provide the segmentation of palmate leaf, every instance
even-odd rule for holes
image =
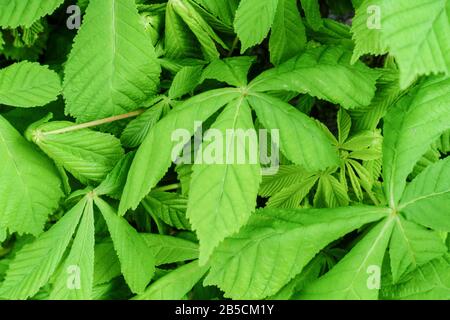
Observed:
[[[92,293],[94,274],[94,246],[95,242],[94,237],[94,221],[93,200],[88,198],[86,204],[72,247],[68,256],[65,260],[61,271],[55,282],[51,293],[49,299],[54,300],[88,300],[92,298]],[[70,279],[71,276],[75,279]]]
[[[139,293],[143,292],[145,288],[150,281],[154,274],[155,268],[155,259],[153,251],[148,247],[135,229],[129,225],[127,221],[122,217],[118,216],[112,207],[103,200],[99,198],[94,198],[95,203],[100,210],[105,220],[121,265],[121,270],[124,277],[131,290],[135,293]]]
[[[41,287],[46,284],[50,277],[56,269],[69,243],[81,217],[86,209],[87,201],[84,199],[77,204],[46,232],[42,234],[33,242],[24,246],[16,255],[10,265],[5,279],[0,288],[0,297],[11,299],[25,299],[36,294]]]
[[[64,87],[64,96],[67,104],[66,112],[76,117],[78,121],[82,122],[124,113],[139,108],[142,103],[155,93],[159,80],[160,68],[150,39],[146,34],[133,0],[100,0],[90,1],[83,24],[76,38],[65,68]]]
[[[395,223],[389,247],[391,267],[393,280],[395,284],[405,274],[430,261],[441,256],[446,253],[448,249],[437,232],[429,230],[405,219],[401,216],[396,216]]]
[[[306,209],[302,210],[288,209],[265,209],[254,214],[247,225],[241,229],[238,234],[225,240],[215,251],[210,262],[211,269],[204,283],[206,285],[217,285],[225,292],[225,296],[235,299],[260,299],[274,294],[280,290],[285,284],[302,271],[303,267],[323,248],[329,243],[366,224],[380,219],[387,215],[388,209],[369,207],[348,207],[335,209]]]
[[[243,56],[239,57],[235,57],[216,60],[210,63],[203,71],[202,80],[209,79],[214,79],[219,81],[224,82],[232,86],[241,87],[246,86],[248,82],[247,77],[248,72],[255,59],[254,57]]]
[[[273,90],[293,91],[303,93],[341,105],[347,109],[355,108],[369,105],[375,93],[376,86],[375,86],[379,73],[375,70],[369,68],[360,62],[353,65],[350,64],[351,53],[341,46],[322,46],[318,47],[310,47],[305,52],[273,69],[264,72],[251,83],[251,89],[259,92]]]
[[[190,99],[178,107],[153,127],[139,149],[136,155],[128,175],[128,179],[125,186],[119,209],[119,214],[124,214],[127,209],[132,208],[136,208],[140,202],[160,180],[169,168],[172,160],[171,158],[173,150],[179,142],[178,140],[173,141],[171,138],[174,131],[178,129],[187,129],[193,136],[195,128],[194,127],[195,121],[204,121],[226,104],[240,95],[238,89],[231,89],[227,88],[210,91],[196,96]],[[149,159],[152,159],[151,166],[149,164]]]
[[[18,107],[36,107],[44,105],[55,100],[61,92],[61,82],[59,76],[53,71],[49,70],[46,66],[42,66],[37,63],[25,62],[19,62],[0,70],[0,104],[3,104]]]
[[[74,175],[78,179],[83,182],[91,181],[96,182],[101,182],[114,167],[122,157],[124,153],[119,140],[115,137],[109,134],[94,131],[89,129],[85,129],[67,132],[55,132],[55,130],[63,130],[75,124],[68,122],[62,122],[56,121],[47,123],[37,127],[33,134],[33,141],[51,158],[58,164]]]
[[[448,208],[450,208],[450,156],[444,160],[441,160],[427,168],[412,181],[406,188],[398,209],[405,213],[406,217],[411,220],[438,231],[450,232],[450,212]]]
[[[0,27],[14,28],[20,26],[30,27],[34,22],[45,15],[50,14],[62,4],[65,0],[44,0],[46,1],[38,0],[0,0]]]
[[[398,101],[394,108],[388,114],[384,120],[383,165],[383,177],[386,197],[389,201],[391,208],[396,207],[398,203],[406,185],[406,180],[417,162],[428,150],[431,144],[439,138],[441,134],[450,128],[450,94],[450,78],[438,77],[432,77],[423,82],[412,92]]]
[[[190,263],[177,268],[156,281],[147,288],[145,292],[133,298],[133,300],[179,300],[183,298],[203,276],[207,271],[209,267],[207,266],[199,266],[198,261],[194,261]]]
[[[252,140],[252,133],[255,133],[249,106],[244,97],[231,101],[212,126],[222,136],[209,138],[202,145],[203,154],[199,154],[203,161],[208,161],[208,163],[198,163],[197,158],[194,164],[188,206],[187,215],[200,241],[200,264],[204,265],[215,247],[226,237],[238,231],[241,226],[245,224],[256,205],[256,199],[261,179],[259,161],[259,155],[256,137]],[[238,136],[238,129],[245,134],[249,133],[249,138]],[[227,137],[226,141],[222,141],[218,147],[216,139],[221,139],[221,137]],[[226,130],[233,130],[233,135],[227,135]],[[238,163],[240,155],[243,159],[243,163]],[[216,155],[217,158],[207,159]],[[212,159],[213,163],[209,163]]]
[[[58,172],[50,160],[46,158],[19,134],[4,118],[0,115],[0,158],[2,163],[0,167],[0,230],[9,230],[10,232],[29,233],[36,235],[40,233],[48,216],[57,208],[60,199],[63,195],[61,188],[61,182]]]
[[[276,13],[279,0],[267,0],[263,1],[257,0],[241,0],[240,4],[236,12],[234,27],[237,34],[242,43],[241,53],[243,53],[249,48],[257,44],[261,43],[268,34],[273,23]]]

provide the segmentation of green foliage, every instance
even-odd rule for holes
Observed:
[[[350,1],[286,0],[107,0],[77,1],[82,13],[80,29],[68,29],[66,8],[74,1],[52,0],[0,0],[0,299],[69,300],[114,299],[389,299],[450,299],[450,41],[450,0],[357,0]]]

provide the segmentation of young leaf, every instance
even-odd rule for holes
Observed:
[[[0,70],[0,104],[26,108],[31,107],[37,107],[45,105],[50,102],[55,101],[61,91],[61,82],[59,76],[53,71],[49,70],[46,66],[42,66],[37,63],[33,63],[25,62],[16,63],[6,68]]]
[[[76,38],[65,68],[64,87],[64,95],[66,102],[66,112],[76,117],[79,122],[83,122],[125,113],[139,108],[143,102],[156,92],[159,81],[160,68],[150,39],[146,34],[133,0],[112,1],[108,0],[89,1],[83,24]]]

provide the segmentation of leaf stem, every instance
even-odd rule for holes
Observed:
[[[178,183],[174,184],[173,184],[156,188],[152,191],[162,192],[176,190],[180,188],[182,186]]]
[[[146,110],[143,109],[139,109],[128,113],[110,117],[89,122],[71,126],[60,129],[45,132],[41,132],[43,136],[61,134],[69,132],[76,131],[88,128],[105,124],[137,116],[141,114]]]
[[[227,55],[227,57],[231,57],[238,44],[239,40],[238,36],[236,36],[232,44],[232,46]]]

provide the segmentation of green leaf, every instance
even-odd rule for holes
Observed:
[[[156,92],[159,82],[160,68],[150,38],[146,34],[133,0],[112,1],[108,0],[90,1],[83,24],[80,29],[65,67],[64,88],[64,95],[66,102],[66,112],[76,117],[78,122],[82,122],[125,113],[139,108],[143,102]]]
[[[261,178],[260,171],[258,145],[249,106],[244,97],[231,101],[211,127],[216,133],[209,138],[205,138],[202,147],[203,153],[198,153],[203,162],[196,160],[193,169],[187,215],[200,241],[200,264],[204,265],[214,249],[224,238],[236,232],[245,224],[256,205],[256,199]],[[227,133],[230,129],[233,133],[230,137]],[[224,136],[227,141],[220,141]],[[240,131],[243,135],[238,135]]]
[[[135,148],[139,146],[144,140],[151,128],[153,128],[163,115],[169,108],[169,104],[166,100],[162,98],[158,98],[159,101],[156,104],[134,119],[128,124],[122,133],[121,138],[121,143],[125,146],[131,148]]]
[[[419,75],[428,75],[431,73],[441,73],[450,74],[450,56],[448,53],[450,49],[450,19],[450,1],[446,0],[438,0],[434,1],[424,0],[418,0],[413,2],[406,0],[389,1],[384,0],[382,8],[385,13],[382,26],[382,36],[383,42],[389,47],[389,51],[396,59],[399,65],[400,71],[400,84],[402,89],[407,88],[415,79]],[[404,36],[407,34],[411,36]]]
[[[331,208],[343,206],[347,206],[349,203],[349,199],[345,185],[338,180],[330,174],[322,174],[320,177],[316,193],[314,199],[314,205],[317,207],[327,208]]]
[[[361,239],[357,244],[333,269],[306,287],[300,295],[300,299],[343,300],[341,299],[360,300],[378,299],[381,277],[381,269],[383,260],[393,226],[393,218],[388,218],[377,224],[363,239]]]
[[[178,72],[174,78],[171,86],[169,90],[168,95],[170,99],[175,99],[180,98],[186,94],[190,93],[198,86],[201,81],[202,74],[203,70],[203,66],[185,66]]]
[[[125,186],[119,209],[119,214],[124,214],[127,209],[137,207],[141,200],[145,197],[164,175],[170,166],[173,150],[180,143],[171,139],[173,132],[178,129],[186,129],[193,136],[195,129],[195,121],[204,121],[217,111],[217,110],[241,94],[235,89],[227,89],[229,88],[210,91],[196,96],[186,101],[153,127],[139,149],[136,155],[128,175],[128,179]],[[149,159],[153,161],[149,165]]]
[[[211,260],[211,269],[205,281],[205,285],[217,285],[225,292],[225,296],[235,299],[261,299],[276,293],[295,276],[300,273],[305,265],[323,248],[329,243],[366,224],[380,219],[388,213],[386,209],[370,207],[348,207],[342,208],[321,210],[315,209],[300,210],[290,209],[268,209],[260,211],[254,214],[248,224],[240,230],[238,234],[225,240],[221,246],[215,251]]]
[[[406,274],[427,263],[430,261],[443,255],[447,252],[447,248],[437,232],[428,230],[425,228],[407,220],[400,216],[396,216],[395,220],[395,224],[389,246],[391,268],[392,270],[393,282],[396,283]]]
[[[116,165],[113,169],[106,177],[102,182],[94,191],[97,196],[107,195],[115,199],[120,199],[124,186],[126,182],[127,175],[133,159],[134,152],[130,152],[121,159]]]
[[[94,246],[95,242],[94,235],[94,220],[93,203],[92,199],[88,199],[70,252],[64,263],[62,270],[55,282],[53,289],[50,295],[49,299],[54,300],[91,300],[94,274]]]
[[[266,208],[298,208],[301,202],[309,193],[318,180],[318,176],[313,176],[306,178],[299,183],[293,184],[285,188],[279,192],[273,195],[266,204]]]
[[[309,25],[313,30],[317,31],[323,26],[323,22],[321,16],[319,2],[318,0],[301,0],[300,2],[305,13],[306,19]]]
[[[186,212],[188,200],[180,195],[172,193],[153,191],[142,201],[144,208],[151,214],[157,217],[167,224],[178,229],[187,230],[191,230],[190,224],[186,217]]]
[[[249,70],[255,59],[254,57],[242,56],[240,57],[227,58],[220,60],[216,60],[209,64],[205,69],[202,76],[202,80],[209,79],[214,79],[219,81],[224,82],[232,86],[243,87],[247,85],[247,75]]]
[[[52,163],[38,151],[17,132],[4,118],[0,115],[0,158],[2,163],[0,167],[0,213],[0,229],[8,229],[11,233],[16,232],[20,234],[29,233],[36,235],[42,231],[47,218],[58,206],[59,201],[62,196],[61,183],[58,172]]]
[[[305,177],[310,176],[302,167],[293,165],[280,165],[279,169],[277,173],[273,175],[267,175],[263,176],[261,185],[260,186],[259,195],[264,197],[268,197],[272,196],[286,188],[292,185],[301,183]]]
[[[112,135],[87,129],[68,131],[74,124],[70,122],[57,121],[46,123],[35,128],[32,134],[33,141],[51,158],[59,165],[63,167],[78,179],[83,182],[90,181],[97,182],[101,182],[114,167],[123,156],[124,152],[118,139]]]
[[[46,1],[39,0],[0,0],[0,27],[9,28],[14,28],[21,26],[29,27],[40,18],[51,13],[59,7],[65,0],[44,0]]]
[[[242,44],[241,53],[245,52],[249,48],[257,44],[261,43],[268,34],[275,18],[275,17],[279,0],[267,0],[263,1],[257,0],[241,0],[240,4],[236,13],[234,24],[235,30]]]
[[[394,285],[390,283],[384,284],[381,291],[381,298],[388,300],[450,300],[450,258],[448,254],[445,257],[431,261],[431,262],[419,268],[402,281],[399,283]]]
[[[121,274],[120,265],[117,255],[115,251],[114,246],[110,238],[108,238],[105,240],[100,242],[95,245],[94,277],[93,281],[94,285],[99,285],[108,282]]]
[[[155,256],[155,262],[157,266],[167,264],[191,260],[194,260],[198,258],[199,250],[198,244],[184,239],[171,236],[153,234],[141,233],[140,235],[144,240],[149,248],[153,249]]]
[[[179,300],[183,298],[205,274],[209,267],[207,266],[199,266],[198,261],[194,261],[182,266],[170,272],[150,285],[145,292],[133,298],[133,300]]]
[[[53,71],[49,70],[46,66],[42,66],[37,63],[33,63],[25,62],[16,63],[6,68],[0,70],[0,104],[26,108],[43,106],[50,102],[56,100],[61,91],[61,82],[59,76]]]
[[[425,81],[407,96],[403,97],[388,114],[384,120],[383,167],[383,179],[385,183],[385,194],[392,208],[397,205],[406,185],[406,179],[413,169],[418,160],[427,152],[431,144],[439,138],[441,134],[450,128],[450,95],[446,94],[450,91],[450,78],[434,77]]]
[[[99,198],[94,198],[95,203],[100,210],[106,222],[117,254],[119,258],[122,273],[130,289],[135,293],[140,293],[144,291],[154,274],[155,268],[155,259],[153,251],[146,244],[134,228],[130,226],[126,220],[116,214],[109,204]]]
[[[256,112],[259,119],[266,129],[270,129],[279,130],[280,144],[280,149],[287,158],[296,164],[305,168],[305,170],[313,172],[319,170],[338,165],[338,155],[337,150],[332,143],[319,127],[313,120],[290,105],[278,99],[262,93],[253,93],[247,98],[251,106]]]
[[[399,210],[405,213],[407,218],[435,230],[441,231],[450,232],[450,213],[448,209],[450,206],[450,157],[443,160],[441,160],[427,168],[408,185],[402,198],[399,206]]]
[[[305,47],[307,42],[305,28],[303,24],[302,19],[298,10],[296,0],[279,0],[279,2],[273,25],[269,43],[270,53],[270,59],[273,64],[277,65],[290,59],[302,52]]]
[[[302,54],[286,62],[275,68],[264,72],[251,82],[250,87],[255,91],[265,91],[274,90],[295,91],[301,93],[307,93],[315,97],[342,105],[345,109],[350,109],[369,105],[375,93],[376,85],[376,81],[379,76],[378,72],[365,66],[361,61],[353,65],[350,64],[351,53],[341,46],[321,46],[314,48],[310,47]]]
[[[85,210],[87,201],[84,199],[77,204],[46,232],[42,234],[33,242],[24,246],[16,255],[10,265],[4,281],[0,289],[0,296],[9,299],[25,299],[36,294],[41,287],[46,284],[50,277],[56,269],[69,243],[81,217]]]

